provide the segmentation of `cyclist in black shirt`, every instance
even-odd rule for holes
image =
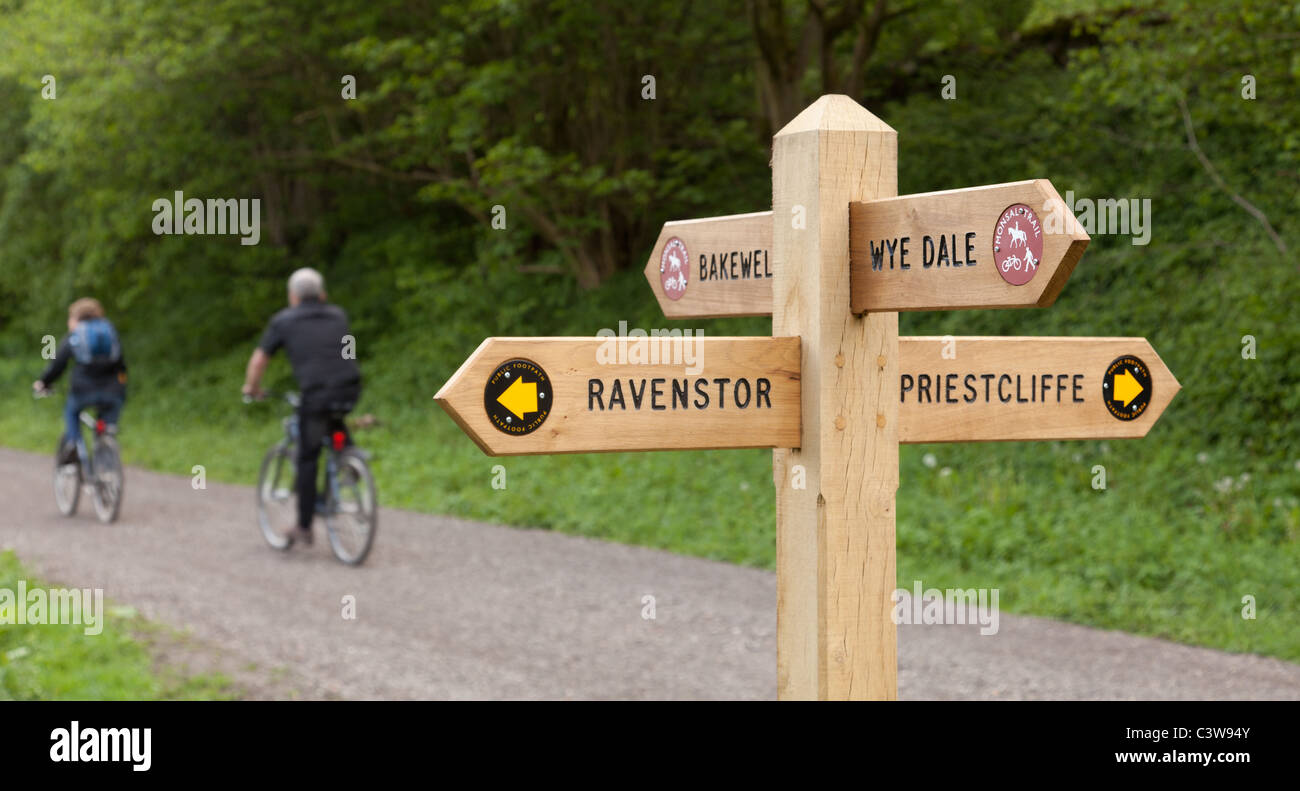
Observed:
[[[309,545],[312,540],[311,527],[315,513],[319,456],[326,436],[334,430],[346,430],[341,418],[354,408],[361,392],[361,375],[356,361],[345,355],[350,333],[347,316],[339,306],[327,303],[323,278],[315,269],[305,268],[293,272],[288,285],[289,306],[273,316],[248,364],[243,392],[247,397],[261,396],[260,383],[272,355],[282,347],[286,352],[301,394],[299,413],[300,434],[298,444],[296,492],[298,500],[298,523],[288,536]]]

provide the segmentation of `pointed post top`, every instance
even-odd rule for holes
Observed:
[[[894,129],[848,96],[840,94],[830,94],[822,96],[802,111],[775,135],[779,137],[811,131],[856,131],[897,133]]]

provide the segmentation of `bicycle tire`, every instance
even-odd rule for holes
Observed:
[[[264,539],[274,550],[287,551],[294,542],[276,527],[275,522],[283,520],[287,514],[296,520],[296,496],[294,486],[296,470],[292,448],[283,444],[277,444],[268,451],[264,458],[259,474],[255,497],[259,525]],[[287,495],[281,496],[277,493],[283,490],[275,484],[282,484],[281,475],[287,467],[289,471]],[[277,503],[276,508],[285,511],[273,517],[267,507],[272,503]],[[275,479],[268,480],[268,474],[272,472],[272,466],[276,461],[283,462],[274,468]],[[272,487],[271,492],[272,496],[268,498],[268,485]]]
[[[79,502],[82,486],[81,466],[79,460],[66,464],[60,463],[60,458],[63,451],[63,442],[61,439],[56,449],[53,473],[53,483],[56,506],[61,514],[66,517],[71,517],[75,515]],[[71,474],[64,468],[71,468]],[[70,482],[70,493],[68,490]]]
[[[344,469],[357,476],[356,485],[364,503],[361,524],[365,527],[358,549],[349,550],[342,545],[338,521],[341,515],[337,509],[343,507],[338,503],[332,503],[325,521],[332,552],[339,561],[349,566],[359,566],[365,561],[373,547],[378,525],[378,511],[377,490],[372,473],[365,459],[361,454],[345,450],[338,454],[337,461],[340,475],[344,475]]]
[[[92,454],[94,479],[93,484],[93,501],[97,517],[105,524],[111,524],[118,518],[124,494],[124,473],[120,458],[120,451],[115,440],[106,435],[96,440]]]

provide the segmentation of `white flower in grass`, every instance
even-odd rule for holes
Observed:
[[[940,477],[949,477],[952,473],[952,467],[943,467],[939,473]]]
[[[1208,463],[1209,459],[1209,454],[1205,452],[1198,453],[1196,458],[1199,463],[1204,464]]]
[[[1233,486],[1233,479],[1230,477],[1225,477],[1214,483],[1214,489],[1220,493],[1226,493],[1231,491]]]
[[[937,460],[933,453],[926,453],[923,457],[923,462],[925,466],[932,469],[937,466]]]

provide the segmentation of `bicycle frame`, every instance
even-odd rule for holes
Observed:
[[[321,516],[331,516],[337,511],[337,504],[341,498],[338,482],[338,457],[341,451],[335,449],[333,443],[327,443],[323,448],[326,454],[325,467],[326,481],[324,493],[318,493],[314,511]],[[300,436],[300,427],[298,414],[296,412],[283,419],[285,435],[278,445],[296,462],[296,452]]]
[[[94,481],[93,450],[93,444],[88,448],[83,432],[78,431],[75,441],[75,446],[77,450],[84,481]],[[81,423],[92,431],[92,443],[96,442],[101,433],[98,420],[91,418],[84,410],[79,416]]]
[[[92,446],[88,448],[83,434],[79,429],[74,440],[74,446],[78,454],[78,463],[81,468],[83,481],[93,481],[94,477]],[[86,412],[95,407],[91,406],[79,413],[78,417],[81,423],[92,431],[94,439],[101,435],[98,419],[90,417]],[[44,389],[34,394],[37,399],[44,399],[52,396],[55,392],[50,389]]]

